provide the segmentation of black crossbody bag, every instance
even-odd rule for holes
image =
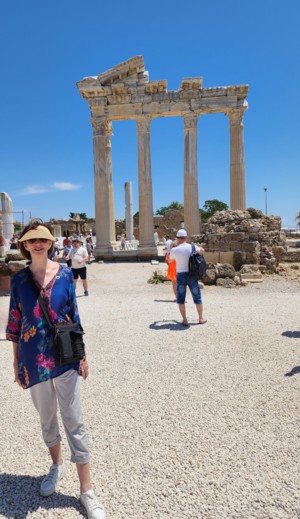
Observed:
[[[40,292],[33,279],[30,270],[28,269],[29,279],[33,289],[38,299],[38,301],[43,312],[48,325],[52,333],[54,349],[55,364],[59,366],[79,361],[85,357],[85,347],[83,339],[84,332],[80,323],[75,322],[59,325],[53,324],[50,319],[49,316],[44,299],[41,297]]]

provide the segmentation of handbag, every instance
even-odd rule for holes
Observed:
[[[207,267],[205,259],[203,255],[197,253],[194,243],[192,243],[192,251],[191,255],[189,259],[189,277],[193,280],[202,280],[206,273],[206,267]]]
[[[48,325],[52,333],[53,340],[55,364],[59,366],[79,361],[85,358],[85,347],[83,339],[84,332],[80,323],[76,322],[68,323],[60,325],[54,324],[50,320],[44,299],[41,297],[39,289],[35,284],[29,269],[29,278],[33,289],[38,299],[39,304],[43,312]]]

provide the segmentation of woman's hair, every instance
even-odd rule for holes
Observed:
[[[41,225],[48,229],[52,235],[52,230],[50,225],[45,223],[40,219],[34,219],[26,226],[25,226],[20,235],[19,238],[21,238],[29,231],[35,229],[39,226]],[[18,244],[19,249],[23,257],[24,257],[28,260],[31,260],[31,255],[29,251],[25,248],[24,243],[19,241]],[[54,248],[54,243],[56,242],[52,242],[50,249],[48,251],[48,256],[51,256],[52,253]]]

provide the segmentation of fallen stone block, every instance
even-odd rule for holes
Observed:
[[[257,272],[250,272],[248,273],[240,274],[240,277],[241,281],[244,281],[252,283],[258,283],[263,281],[263,277],[261,273]]]

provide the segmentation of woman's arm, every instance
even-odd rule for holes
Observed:
[[[19,381],[18,370],[18,344],[14,342],[13,343],[13,360],[14,378],[14,382],[18,382],[17,383],[21,388],[22,386],[20,379]]]

